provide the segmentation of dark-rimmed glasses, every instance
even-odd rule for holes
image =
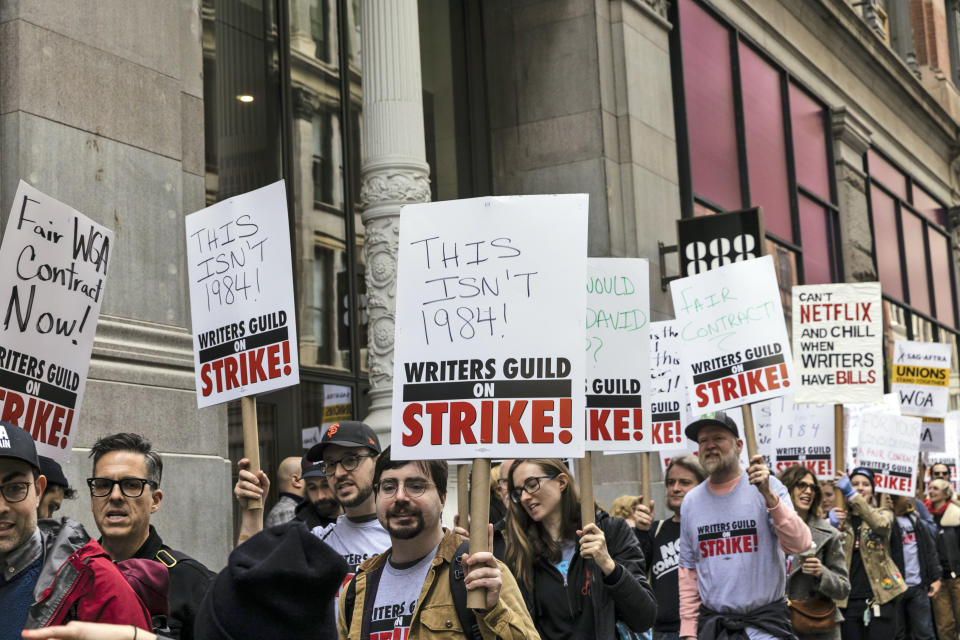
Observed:
[[[117,480],[96,477],[86,479],[92,497],[106,497],[112,494],[114,485],[119,485],[122,495],[129,498],[137,498],[141,496],[146,485],[150,485],[154,490],[158,487],[158,483],[148,479],[129,477]]]
[[[33,483],[25,481],[18,481],[16,482],[10,482],[0,486],[0,493],[7,503],[17,503],[22,501],[27,498],[29,486]]]
[[[383,480],[375,486],[376,491],[380,494],[388,498],[396,495],[402,485],[405,494],[410,497],[418,497],[423,495],[432,482],[422,479],[413,478],[404,481],[400,481],[395,479],[387,479]]]
[[[808,490],[815,493],[817,485],[816,484],[803,481],[795,483],[795,489],[799,492],[803,492],[804,490]]]
[[[349,454],[345,455],[338,460],[323,460],[319,462],[319,468],[328,478],[335,474],[336,468],[338,464],[347,472],[353,471],[357,469],[360,463],[362,458],[374,458],[377,454],[365,453],[359,454]]]
[[[523,491],[526,491],[528,494],[532,495],[538,492],[541,487],[541,479],[555,479],[559,474],[553,474],[531,477],[526,480],[521,487],[516,488],[510,492],[510,497],[513,502],[518,504],[520,503]]]

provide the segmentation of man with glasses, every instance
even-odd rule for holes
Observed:
[[[475,638],[511,640],[539,638],[513,576],[490,552],[461,555],[462,571],[469,571],[463,579],[464,590],[486,588],[485,608],[473,612],[458,604],[453,592],[450,571],[461,571],[460,566],[453,567],[462,537],[441,528],[441,513],[445,502],[448,464],[442,461],[391,461],[388,448],[376,461],[374,476],[376,515],[381,525],[388,531],[391,545],[384,553],[361,564],[355,577],[341,594],[338,619],[339,637],[343,640],[374,640],[400,638]]]
[[[37,510],[46,485],[46,478],[42,475],[34,441],[25,430],[6,422],[0,422],[0,640],[18,640],[23,629],[65,624],[72,620],[132,625],[150,629],[150,616],[136,594],[98,543],[93,541],[80,524],[65,518],[58,521],[46,520],[38,527]]]
[[[93,476],[87,480],[91,496],[91,507],[95,522],[102,536],[100,542],[115,562],[133,558],[155,559],[168,567],[170,580],[170,618],[168,622],[171,637],[192,640],[196,610],[215,575],[197,560],[166,545],[150,522],[151,516],[159,510],[164,495],[160,487],[163,465],[159,453],[153,450],[151,442],[139,434],[120,433],[98,439],[89,453],[93,460]]]

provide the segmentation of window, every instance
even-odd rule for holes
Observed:
[[[672,9],[672,52],[682,207],[684,217],[761,206],[770,255],[774,257],[782,286],[842,281],[838,212],[833,177],[828,108],[733,27],[727,25],[699,0],[679,0]],[[790,295],[783,306],[789,317]]]

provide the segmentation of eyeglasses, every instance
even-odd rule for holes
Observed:
[[[33,483],[24,481],[22,482],[11,482],[0,486],[0,492],[7,503],[17,503],[22,501],[27,497],[29,486]]]
[[[348,454],[337,460],[324,460],[319,462],[319,468],[328,478],[334,474],[338,464],[346,471],[353,471],[357,469],[360,463],[362,458],[371,458],[376,457],[376,454],[365,453],[363,454]]]
[[[949,478],[950,476],[949,470],[944,472],[932,472],[932,476],[935,478]]]
[[[814,492],[817,485],[812,483],[802,481],[796,483],[794,488],[801,492],[807,490]]]
[[[510,497],[513,502],[518,504],[520,503],[523,491],[525,491],[529,494],[532,495],[538,492],[541,487],[541,479],[555,479],[560,474],[549,474],[551,475],[546,475],[528,478],[521,487],[516,488],[510,493]]]
[[[402,485],[405,494],[409,497],[418,497],[423,495],[429,486],[433,484],[429,481],[415,478],[402,481],[403,482],[393,479],[387,479],[380,482],[375,487],[378,493],[388,498],[396,495]]]
[[[114,485],[119,485],[122,495],[129,498],[137,498],[141,496],[146,485],[150,485],[152,489],[156,489],[159,485],[154,481],[146,479],[129,477],[116,480],[105,478],[95,478],[87,478],[87,483],[92,497],[106,497],[112,494]]]

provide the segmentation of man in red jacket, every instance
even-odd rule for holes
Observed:
[[[0,640],[18,640],[22,629],[61,624],[74,620],[134,625],[146,629],[151,629],[150,616],[142,602],[99,544],[92,540],[80,524],[65,518],[58,522],[46,520],[42,528],[38,528],[37,508],[46,485],[46,478],[41,474],[35,444],[29,433],[10,423],[0,421],[0,613]]]

